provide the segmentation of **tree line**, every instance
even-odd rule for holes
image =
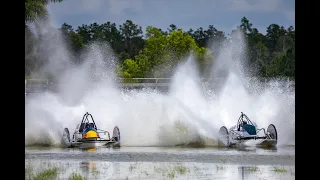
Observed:
[[[225,43],[232,40],[232,34],[238,31],[243,33],[247,47],[245,55],[248,68],[254,71],[255,75],[262,77],[279,77],[277,76],[295,77],[295,29],[291,26],[286,28],[277,24],[272,24],[268,26],[265,35],[259,32],[257,28],[254,28],[247,18],[243,17],[240,22],[238,28],[231,33],[231,37],[228,37],[224,32],[217,29],[211,24],[206,29],[201,27],[195,30],[191,29],[185,31],[172,24],[165,30],[150,26],[146,27],[145,32],[143,32],[142,27],[129,20],[118,26],[114,23],[108,22],[102,24],[94,23],[88,25],[84,24],[74,29],[71,25],[64,23],[59,30],[67,45],[68,49],[74,58],[72,58],[74,63],[79,64],[84,63],[80,53],[94,42],[108,43],[118,60],[118,64],[116,71],[119,77],[130,78],[157,77],[167,77],[171,75],[173,69],[192,52],[195,58],[198,63],[200,72],[205,75],[208,67],[210,67],[221,51]],[[26,23],[26,31],[25,38],[26,42],[25,63],[25,71],[27,76],[38,71],[41,66],[41,57],[38,56],[42,48],[36,48],[42,38],[46,38],[45,35],[35,36]],[[32,15],[26,16],[26,21],[32,21]]]

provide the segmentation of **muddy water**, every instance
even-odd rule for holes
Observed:
[[[68,179],[74,172],[88,179],[295,179],[295,154],[294,147],[286,147],[274,149],[260,149],[256,148],[236,149],[201,148],[167,148],[145,147],[122,147],[118,149],[108,149],[104,148],[84,150],[74,149],[48,148],[30,147],[26,149],[26,176],[33,177],[46,169],[57,168],[56,179]]]

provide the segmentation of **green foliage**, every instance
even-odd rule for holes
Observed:
[[[276,56],[274,56],[276,57],[272,60],[270,65],[268,69],[267,70],[267,75],[273,77],[280,76],[284,76],[284,70],[286,65],[288,61],[288,59],[286,55],[284,54],[280,54]]]
[[[58,174],[58,168],[54,167],[55,168],[48,169],[41,172],[37,174],[32,178],[35,180],[40,180],[49,179],[47,180],[52,179],[56,179],[56,178]]]
[[[72,173],[72,175],[67,179],[70,180],[86,180],[86,178],[77,173]]]
[[[166,77],[171,70],[186,57],[191,53],[194,53],[198,61],[205,65],[207,60],[211,60],[212,58],[209,54],[207,48],[199,48],[194,39],[188,34],[180,29],[177,30],[172,26],[171,32],[169,34],[165,33],[159,29],[154,27],[148,26],[146,29],[146,38],[147,36],[146,44],[144,48],[135,58],[141,70],[142,75],[149,77],[155,76],[158,77]]]
[[[74,57],[75,63],[83,63],[80,54],[83,49],[94,41],[107,42],[118,57],[119,66],[115,70],[120,77],[127,78],[160,77],[167,77],[172,74],[172,70],[188,56],[193,55],[197,62],[200,71],[203,76],[209,70],[215,58],[219,53],[224,42],[228,40],[224,32],[217,30],[213,25],[209,25],[207,29],[201,27],[196,30],[191,29],[186,32],[172,23],[166,31],[150,26],[146,27],[144,37],[142,28],[130,20],[126,20],[125,22],[117,27],[116,23],[107,22],[103,24],[94,23],[87,25],[83,24],[75,29],[70,25],[65,23],[60,28],[70,52]],[[250,70],[262,77],[269,77],[284,76],[295,77],[295,30],[291,25],[287,30],[282,26],[276,24],[272,24],[267,27],[265,35],[259,32],[247,18],[243,16],[237,29],[244,33],[248,47],[246,53]],[[26,25],[26,57],[25,61],[26,67],[26,76],[36,72],[42,64],[37,63],[39,58],[37,45],[41,39],[34,36],[30,30]],[[46,11],[42,6],[55,1],[35,0],[26,2],[28,6],[26,13],[26,22],[32,22],[38,17],[42,17],[41,13]]]
[[[47,16],[47,11],[46,6],[50,3],[54,3],[61,2],[64,0],[29,0],[25,1],[25,23],[28,23],[33,22],[40,19],[48,17]]]
[[[30,24],[34,24],[36,27],[39,26],[39,22],[40,22],[48,17],[47,6],[50,3],[54,3],[61,2],[64,0],[26,0],[25,3],[25,71],[26,75],[30,75],[32,74],[39,69],[39,63],[37,57],[37,52],[36,52],[38,44],[39,39],[36,38],[33,33],[31,27],[30,29]]]
[[[139,66],[135,61],[131,59],[126,59],[128,60],[125,60],[122,66],[122,74],[121,74],[123,78],[129,78],[140,77],[140,71]]]
[[[126,59],[130,59],[130,55],[129,54],[125,52],[121,52],[119,55],[119,58],[118,59],[120,64],[124,63]]]

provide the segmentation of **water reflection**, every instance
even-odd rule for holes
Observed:
[[[121,174],[120,171],[121,168],[119,167],[121,167],[119,162],[114,162],[113,165],[113,176],[111,176],[117,178],[115,179],[120,179],[121,178],[120,175]]]
[[[249,179],[250,177],[250,172],[255,172],[259,170],[259,168],[255,166],[251,167],[247,166],[241,166],[239,167],[238,168],[238,174],[240,178],[238,178],[242,180]]]
[[[295,167],[293,166],[274,166],[271,165],[267,166],[239,166],[238,169],[238,178],[242,180],[265,179],[279,179],[283,180],[286,179],[288,180],[295,179]]]
[[[57,160],[44,161],[42,160],[34,160],[26,162],[26,168],[31,166],[33,171],[29,177],[34,176],[41,171],[55,167],[59,167],[58,178],[56,179],[67,179],[74,173],[76,173],[87,179],[164,179],[229,179],[235,180],[272,179],[295,179],[294,165],[292,166],[284,166],[262,165],[255,166],[253,165],[241,165],[222,163],[213,163],[175,162],[128,162],[113,162],[91,161],[70,161],[72,162]]]
[[[91,161],[87,162],[80,162],[80,167],[83,172],[85,172],[90,173],[88,172],[92,171],[97,168],[96,165],[96,163]]]
[[[98,149],[96,148],[85,148],[87,149],[82,149],[83,151],[94,152]]]
[[[80,151],[85,152],[101,152],[104,151],[102,152],[111,151],[110,148],[99,147],[96,147],[92,148],[83,148],[79,149]],[[76,151],[77,151],[77,149],[73,149]]]
[[[86,179],[92,179],[91,175],[92,176],[96,176],[99,174],[99,167],[97,167],[96,162],[90,161],[87,162],[85,161],[79,163],[80,165],[79,170],[80,168],[81,172]],[[97,177],[95,177],[96,180]]]

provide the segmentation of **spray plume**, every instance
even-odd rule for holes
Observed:
[[[241,112],[245,112],[251,120],[255,122],[261,127],[266,127],[271,123],[275,124],[278,130],[279,144],[294,144],[294,107],[295,93],[289,82],[281,80],[275,80],[268,83],[260,83],[254,80],[247,81],[244,64],[245,56],[245,43],[240,33],[237,42],[227,42],[220,54],[215,60],[212,70],[211,77],[216,77],[223,72],[227,80],[219,83],[221,87],[219,91],[213,90],[211,86],[204,88],[199,81],[200,77],[192,55],[176,69],[168,95],[150,89],[125,91],[118,87],[115,78],[114,70],[117,61],[110,47],[105,44],[93,44],[86,49],[81,56],[84,60],[82,64],[74,64],[60,33],[46,25],[42,27],[42,31],[46,31],[46,38],[41,43],[45,48],[41,55],[47,58],[42,70],[58,81],[57,93],[48,92],[32,97],[27,97],[26,107],[25,132],[25,145],[60,145],[63,128],[67,127],[72,131],[81,120],[84,113],[88,112],[92,114],[99,129],[111,131],[116,124],[120,129],[122,137],[121,142],[123,146],[169,146],[199,142],[206,145],[215,145],[218,130],[223,125],[229,127],[235,124]]]

